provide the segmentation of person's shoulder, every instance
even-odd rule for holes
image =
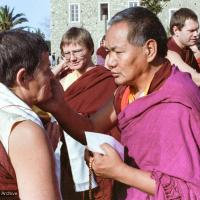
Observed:
[[[15,124],[17,123],[25,120],[26,119],[21,116],[17,114],[6,112],[8,111],[0,110],[0,135],[5,134],[7,134],[7,130],[9,133],[10,131]]]
[[[95,79],[95,81],[104,85],[108,84],[108,87],[112,87],[115,88],[118,86],[115,84],[114,77],[112,75],[111,71],[106,68],[102,66],[96,65],[93,69],[88,72],[92,76],[89,76],[93,78],[91,79]]]
[[[170,46],[173,42],[172,37],[169,37],[167,40],[167,46]]]
[[[103,66],[99,65],[95,65],[96,66],[92,69],[94,70],[90,70],[91,72],[92,73],[96,75],[94,76],[101,76],[113,79],[114,81],[114,79],[110,70]]]
[[[175,92],[181,96],[186,97],[184,96],[192,97],[190,96],[197,97],[199,100],[200,96],[200,90],[199,88],[193,81],[190,74],[189,73],[180,71],[178,67],[174,66],[173,65],[171,77],[168,79],[170,79],[170,83],[168,87],[171,88],[168,90],[177,91]]]
[[[99,64],[95,65],[94,70],[97,71],[105,73],[107,73],[111,74],[110,70],[105,67],[101,65],[97,65]]]
[[[178,82],[181,83],[179,82],[183,83],[181,82],[186,83],[187,81],[189,85],[190,84],[195,85],[193,81],[192,82],[191,74],[187,72],[184,72],[179,69],[179,66],[173,65],[172,66],[172,77],[173,75],[175,79],[180,81]]]
[[[19,129],[20,128],[29,128],[29,130],[26,130],[27,132],[30,131],[31,133],[32,129],[37,130],[42,130],[43,132],[44,129],[38,125],[38,124],[31,120],[27,119],[25,120],[20,123]]]
[[[172,79],[174,82],[174,84],[183,85],[187,86],[185,87],[189,86],[196,87],[196,86],[192,80],[190,73],[181,71],[178,66],[174,65],[172,65],[172,70],[171,77],[174,79]]]
[[[20,140],[24,140],[25,141],[31,145],[31,144],[38,143],[40,140],[41,138],[42,140],[46,137],[45,134],[45,130],[39,126],[39,125],[34,122],[30,120],[23,120],[25,121],[21,121],[17,123],[16,123],[11,132],[11,137],[15,138],[16,141]],[[22,141],[21,141],[22,143],[24,142]],[[19,142],[20,144],[20,141]]]
[[[168,40],[167,44],[168,50],[175,52],[179,54],[181,54],[182,50],[177,44],[175,40],[174,41],[173,37],[170,37]]]

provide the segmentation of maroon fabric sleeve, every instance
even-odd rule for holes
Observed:
[[[13,167],[9,158],[4,148],[2,143],[0,141],[0,153],[1,157],[0,162],[0,199],[2,200],[6,199],[4,200],[19,200],[18,191],[18,189],[16,177]]]

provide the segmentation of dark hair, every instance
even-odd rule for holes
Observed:
[[[173,28],[175,25],[180,30],[184,27],[185,23],[185,22],[187,19],[191,19],[198,22],[198,18],[196,14],[190,9],[186,8],[182,8],[180,9],[175,12],[174,13],[171,18],[170,23],[170,31],[171,35],[174,35]]]
[[[25,68],[28,75],[31,75],[37,68],[37,67],[41,60],[42,54],[44,52],[48,52],[48,47],[44,40],[38,35],[30,32],[17,29],[13,30],[12,30],[0,32],[0,81],[4,84],[9,87],[13,86],[15,82],[17,72],[22,68]]]
[[[130,44],[141,46],[145,44],[146,41],[150,39],[154,39],[157,43],[157,56],[161,57],[165,57],[167,53],[167,36],[164,28],[162,24],[156,15],[147,9],[142,7],[132,7],[119,12],[112,17],[108,25],[112,25],[119,22],[123,21],[127,23],[129,28],[128,38],[127,38]]]
[[[71,27],[70,29],[66,31],[62,37],[60,45],[61,54],[63,54],[63,50],[62,49],[65,44],[68,45],[74,43],[72,44],[77,44],[85,46],[88,50],[92,52],[93,55],[94,49],[94,44],[92,38],[90,34],[86,29],[77,27]]]
[[[101,40],[103,42],[105,40],[105,36],[104,34]]]

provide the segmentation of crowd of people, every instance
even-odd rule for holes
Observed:
[[[181,8],[174,13],[170,22],[170,31],[171,35],[168,39],[165,29],[157,16],[146,8],[140,7],[131,7],[115,14],[110,20],[108,29],[102,40],[102,45],[97,52],[98,57],[96,65],[93,61],[94,44],[90,34],[84,27],[71,27],[64,33],[60,43],[61,58],[59,64],[51,68],[49,58],[49,50],[44,40],[36,34],[18,29],[0,32],[0,160],[0,199],[55,200],[168,200],[176,199],[187,200],[200,200],[200,89],[200,68],[198,64],[199,56],[199,25],[197,15],[191,10],[187,8]],[[113,136],[124,146],[124,161],[115,149],[108,144],[100,145],[105,154],[89,151],[86,147],[85,131],[98,132]]]

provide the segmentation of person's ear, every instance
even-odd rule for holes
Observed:
[[[153,61],[155,58],[157,54],[157,43],[154,39],[151,39],[147,40],[144,46],[144,52],[147,58],[147,62],[149,63]]]
[[[177,37],[179,35],[179,31],[180,31],[178,27],[177,26],[173,26],[172,30],[173,30],[174,35]]]
[[[28,78],[26,70],[24,69],[26,68],[21,68],[17,73],[16,77],[16,81],[17,85],[21,86],[26,87],[28,81],[27,76]]]

